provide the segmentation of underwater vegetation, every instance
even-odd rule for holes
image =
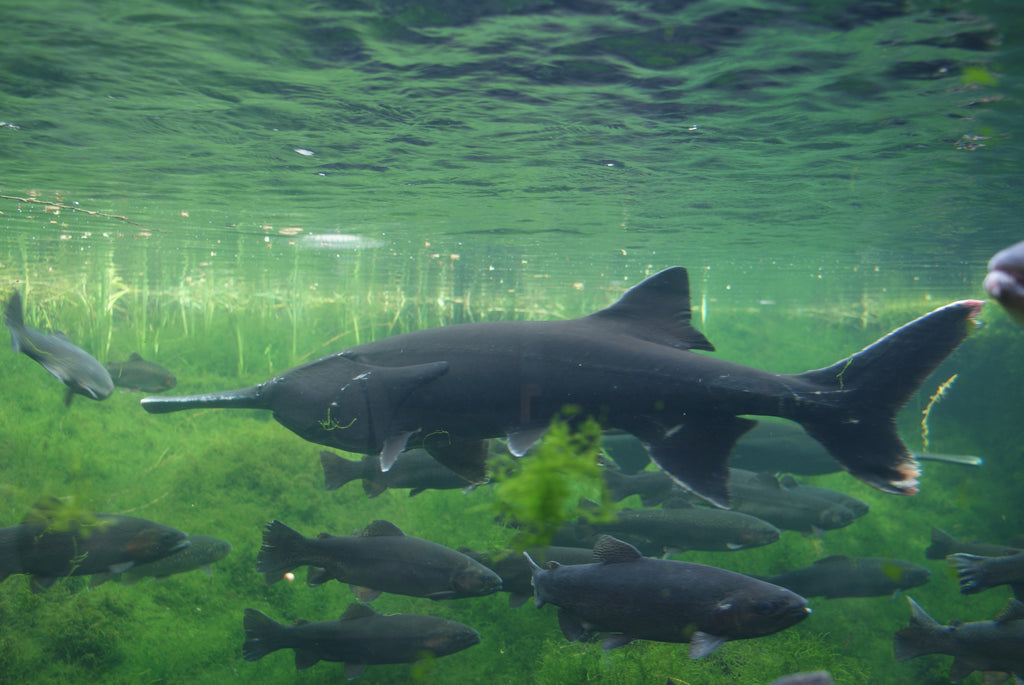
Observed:
[[[7,353],[0,358],[6,388],[0,420],[0,525],[16,525],[42,494],[73,499],[75,508],[144,517],[189,532],[216,536],[232,544],[233,552],[214,566],[212,576],[194,572],[131,584],[110,582],[88,590],[87,578],[62,579],[45,593],[33,594],[23,575],[0,582],[0,683],[292,682],[296,677],[292,658],[278,653],[251,664],[242,659],[242,611],[249,606],[283,623],[336,620],[353,601],[349,589],[337,583],[310,589],[301,582],[267,585],[255,568],[263,525],[277,517],[302,531],[351,534],[385,518],[407,533],[455,548],[495,549],[521,543],[523,529],[495,523],[495,512],[541,523],[532,535],[579,516],[581,498],[607,502],[596,461],[596,424],[578,418],[557,420],[536,455],[498,465],[496,482],[467,492],[387,490],[371,500],[357,487],[325,491],[317,448],[282,429],[266,414],[204,410],[169,422],[142,413],[136,395],[117,391],[103,403],[79,402],[65,409],[60,384],[22,357]],[[30,324],[43,329],[59,326],[101,360],[124,359],[132,350],[173,370],[183,393],[256,381],[294,364],[374,337],[457,321],[499,318],[565,318],[598,309],[618,293],[599,290],[558,298],[558,308],[544,309],[553,299],[525,287],[514,297],[481,281],[470,281],[472,307],[450,305],[463,295],[441,269],[407,273],[407,286],[371,279],[372,266],[361,262],[344,295],[295,290],[295,312],[286,290],[272,296],[199,289],[180,300],[175,276],[141,285],[118,275],[125,291],[110,304],[88,304],[77,293],[93,291],[83,282],[32,281]],[[892,656],[892,634],[908,622],[907,604],[880,597],[811,600],[812,615],[794,628],[754,641],[740,641],[692,663],[681,646],[640,641],[606,653],[596,644],[565,642],[552,607],[510,609],[500,594],[442,602],[384,594],[372,604],[377,613],[429,614],[477,629],[482,641],[471,649],[420,665],[374,665],[359,682],[456,682],[492,680],[514,683],[617,682],[764,683],[797,670],[828,669],[837,683],[945,682],[949,658],[925,657],[896,666]],[[1015,373],[992,374],[989,360],[1009,357],[1017,332],[1007,320],[996,320],[966,343],[900,415],[901,435],[913,443],[929,399],[955,371],[959,380],[928,410],[931,448],[986,456],[983,469],[930,463],[914,498],[886,496],[841,473],[800,480],[847,492],[871,504],[871,513],[845,528],[816,536],[786,530],[776,544],[734,552],[690,552],[674,558],[769,576],[836,554],[901,558],[930,568],[933,581],[914,590],[914,598],[936,616],[988,621],[1006,606],[1005,588],[963,598],[945,561],[924,558],[932,524],[960,537],[1010,543],[1019,528],[1002,503],[1015,501],[1011,476],[1019,444],[1004,428],[1007,399],[1016,392]],[[862,322],[854,304],[819,312],[780,312],[752,320],[750,310],[715,310],[713,339],[723,356],[783,372],[823,365],[932,307],[932,303],[888,301]],[[325,663],[302,673],[303,682],[336,682],[342,674],[338,665]],[[87,331],[107,329],[96,348]],[[100,290],[121,293],[109,279]],[[141,309],[151,324],[140,333]],[[640,507],[635,495],[621,506]]]

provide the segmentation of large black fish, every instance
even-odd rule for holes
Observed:
[[[810,615],[806,600],[789,590],[739,573],[699,564],[643,557],[636,548],[610,536],[603,536],[595,546],[594,553],[599,563],[570,566],[549,562],[545,570],[532,562],[535,603],[538,607],[551,602],[559,607],[559,623],[566,637],[572,641],[588,637],[592,633],[614,633],[603,641],[604,649],[612,649],[639,638],[667,642],[690,642],[689,657],[699,658],[712,652],[725,641],[766,636],[794,625]]]
[[[75,394],[80,394],[95,400],[104,400],[114,391],[114,384],[108,372],[100,362],[72,343],[61,333],[45,334],[24,324],[22,299],[19,291],[14,291],[5,310],[5,322],[10,330],[13,350],[24,354],[41,365],[56,378],[67,385],[68,389],[65,398],[65,404],[69,406]]]
[[[156,363],[144,359],[137,352],[133,352],[125,362],[109,362],[105,366],[113,381],[115,386],[131,390],[157,393],[172,389],[176,384],[176,377],[166,368]]]
[[[292,626],[281,625],[253,608],[246,609],[244,615],[245,642],[243,646],[244,660],[255,661],[276,650],[290,648],[295,651],[295,665],[298,670],[309,668],[320,660],[345,662],[344,671],[345,678],[352,679],[362,674],[367,665],[380,664],[411,663],[427,657],[438,657],[452,654],[479,643],[480,639],[476,631],[460,623],[435,617],[409,614],[381,615],[366,605],[353,602],[338,621],[302,622]]]
[[[276,582],[286,572],[298,566],[307,565],[324,569],[320,576],[320,582],[333,578],[351,585],[361,599],[368,602],[383,592],[438,599],[449,599],[490,594],[501,589],[501,578],[491,570],[465,555],[436,543],[406,535],[390,522],[379,520],[372,522],[360,535],[350,536],[322,535],[316,538],[307,538],[275,519],[266,527],[257,560],[257,571],[266,574],[268,583]]]
[[[872,557],[852,558],[841,555],[835,555],[820,560],[809,566],[785,572],[781,574],[764,578],[764,580],[789,589],[805,597],[823,596],[828,598],[884,596],[924,584],[930,579],[930,570],[904,560]]]
[[[279,422],[308,441],[362,454],[379,454],[385,471],[408,446],[422,445],[438,460],[475,482],[484,477],[484,465],[477,452],[465,456],[465,442],[506,435],[511,452],[523,455],[567,405],[580,406],[583,415],[600,416],[606,427],[623,429],[643,440],[654,462],[680,484],[721,506],[728,506],[727,463],[734,441],[756,423],[739,415],[779,416],[798,422],[855,476],[889,493],[915,494],[918,466],[896,432],[894,416],[936,366],[963,341],[983,303],[974,299],[950,304],[901,327],[860,352],[829,367],[794,375],[768,372],[692,352],[714,348],[692,325],[687,270],[674,266],[648,278],[605,309],[575,320],[470,323],[411,332],[364,344],[290,370],[259,385],[232,391],[181,397],[143,398],[144,409],[157,414],[201,406],[271,409]]]
[[[908,597],[912,612],[910,624],[896,633],[894,639],[895,661],[901,662],[927,654],[943,654],[955,656],[949,675],[951,681],[957,682],[965,678],[975,670],[1011,672],[1019,680],[1024,677],[1024,604],[1012,598],[1006,609],[992,621],[983,621],[966,623],[957,621],[947,625],[941,625],[926,613],[912,598]]]
[[[79,513],[55,500],[38,504],[21,525],[0,529],[0,581],[12,574],[29,574],[34,592],[50,587],[60,577],[109,573],[121,573],[137,565],[158,560],[184,548],[189,544],[186,534],[171,527],[140,518],[120,515]]]

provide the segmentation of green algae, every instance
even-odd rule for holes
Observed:
[[[547,546],[562,525],[580,518],[590,521],[610,520],[616,507],[612,504],[609,490],[601,475],[601,426],[592,416],[580,421],[571,420],[579,413],[579,408],[564,408],[561,416],[554,417],[539,444],[524,458],[517,460],[507,458],[494,462],[495,500],[498,516],[508,520],[522,529],[513,541],[513,546],[519,551],[536,546]],[[597,503],[596,507],[582,505],[584,501]]]

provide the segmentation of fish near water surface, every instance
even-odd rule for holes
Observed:
[[[930,654],[942,654],[955,656],[949,675],[951,682],[958,682],[976,670],[1010,672],[1019,682],[1024,675],[1024,604],[1012,598],[1004,611],[992,621],[983,621],[967,623],[956,621],[948,625],[940,624],[927,614],[913,599],[907,596],[912,612],[910,624],[896,633],[894,639],[895,661],[900,662]]]
[[[1024,326],[1024,240],[1002,250],[994,255],[988,263],[988,273],[983,283],[985,289],[1006,311],[1019,325]]]
[[[373,522],[358,536],[336,536],[322,534],[316,538],[307,538],[276,520],[267,525],[257,560],[257,571],[266,574],[268,584],[275,582],[286,572],[296,567],[306,565],[323,569],[317,582],[333,579],[350,584],[360,599],[371,601],[383,592],[441,600],[492,594],[501,588],[501,578],[491,570],[467,556],[445,546],[405,534],[390,522],[379,520]]]
[[[625,292],[615,304],[576,320],[467,323],[404,333],[351,348],[292,369],[261,384],[238,390],[180,397],[146,397],[141,404],[151,414],[206,407],[270,409],[281,424],[310,442],[362,454],[379,454],[383,471],[408,447],[422,446],[437,459],[474,483],[485,477],[481,452],[466,445],[506,435],[511,453],[522,456],[567,405],[579,406],[581,416],[601,416],[604,427],[625,430],[644,442],[652,460],[678,483],[719,506],[728,507],[727,464],[734,442],[756,423],[740,415],[776,416],[797,422],[853,475],[886,492],[911,495],[917,491],[918,464],[897,435],[894,416],[931,372],[966,338],[983,302],[969,299],[942,307],[907,324],[850,357],[825,368],[798,374],[772,373],[696,353],[715,349],[692,325],[688,277],[685,268],[672,267],[650,277]]]
[[[125,362],[109,362],[105,366],[115,386],[135,391],[158,393],[174,388],[176,384],[176,377],[166,368],[154,362],[145,360],[137,352],[133,352]]]
[[[101,363],[86,352],[72,343],[61,333],[46,334],[28,327],[24,323],[23,307],[20,293],[14,290],[6,307],[4,317],[11,334],[12,349],[16,352],[21,352],[38,363],[68,387],[65,397],[65,405],[70,405],[75,393],[96,400],[106,399],[113,392],[114,384],[108,372]]]
[[[409,614],[381,615],[367,605],[352,603],[338,621],[300,622],[292,627],[278,623],[256,610],[249,608],[244,611],[244,625],[246,640],[242,647],[245,661],[255,661],[278,649],[294,649],[296,670],[304,670],[323,660],[345,663],[344,676],[351,680],[362,674],[367,665],[417,662],[426,656],[439,657],[449,655],[479,643],[479,633],[463,624],[435,617]]]
[[[610,536],[603,536],[594,547],[596,563],[564,567],[550,561],[544,569],[527,557],[532,566],[535,603],[538,608],[549,602],[559,607],[559,625],[569,641],[589,638],[592,633],[613,633],[602,642],[605,649],[617,648],[637,638],[674,643],[690,642],[689,657],[696,659],[711,653],[726,641],[766,636],[795,625],[810,614],[806,599],[787,589],[738,573],[700,564],[643,557],[636,548]]]

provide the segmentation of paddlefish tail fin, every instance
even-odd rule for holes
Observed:
[[[246,608],[244,612],[244,619],[243,623],[246,639],[243,645],[243,656],[246,661],[256,661],[270,653],[284,647],[286,639],[286,627],[254,609]]]
[[[896,430],[896,414],[944,359],[955,350],[968,335],[984,302],[976,300],[964,300],[944,306],[899,328],[857,353],[826,368],[798,374],[798,378],[819,388],[814,394],[815,402],[833,405],[837,411],[830,416],[799,420],[807,433],[820,442],[841,465],[856,477],[883,491],[908,495],[917,493],[918,462],[901,440]]]
[[[184,396],[151,396],[141,399],[141,405],[146,411],[153,414],[159,414],[199,408],[270,409],[269,398],[263,391],[265,384],[235,390]]]

